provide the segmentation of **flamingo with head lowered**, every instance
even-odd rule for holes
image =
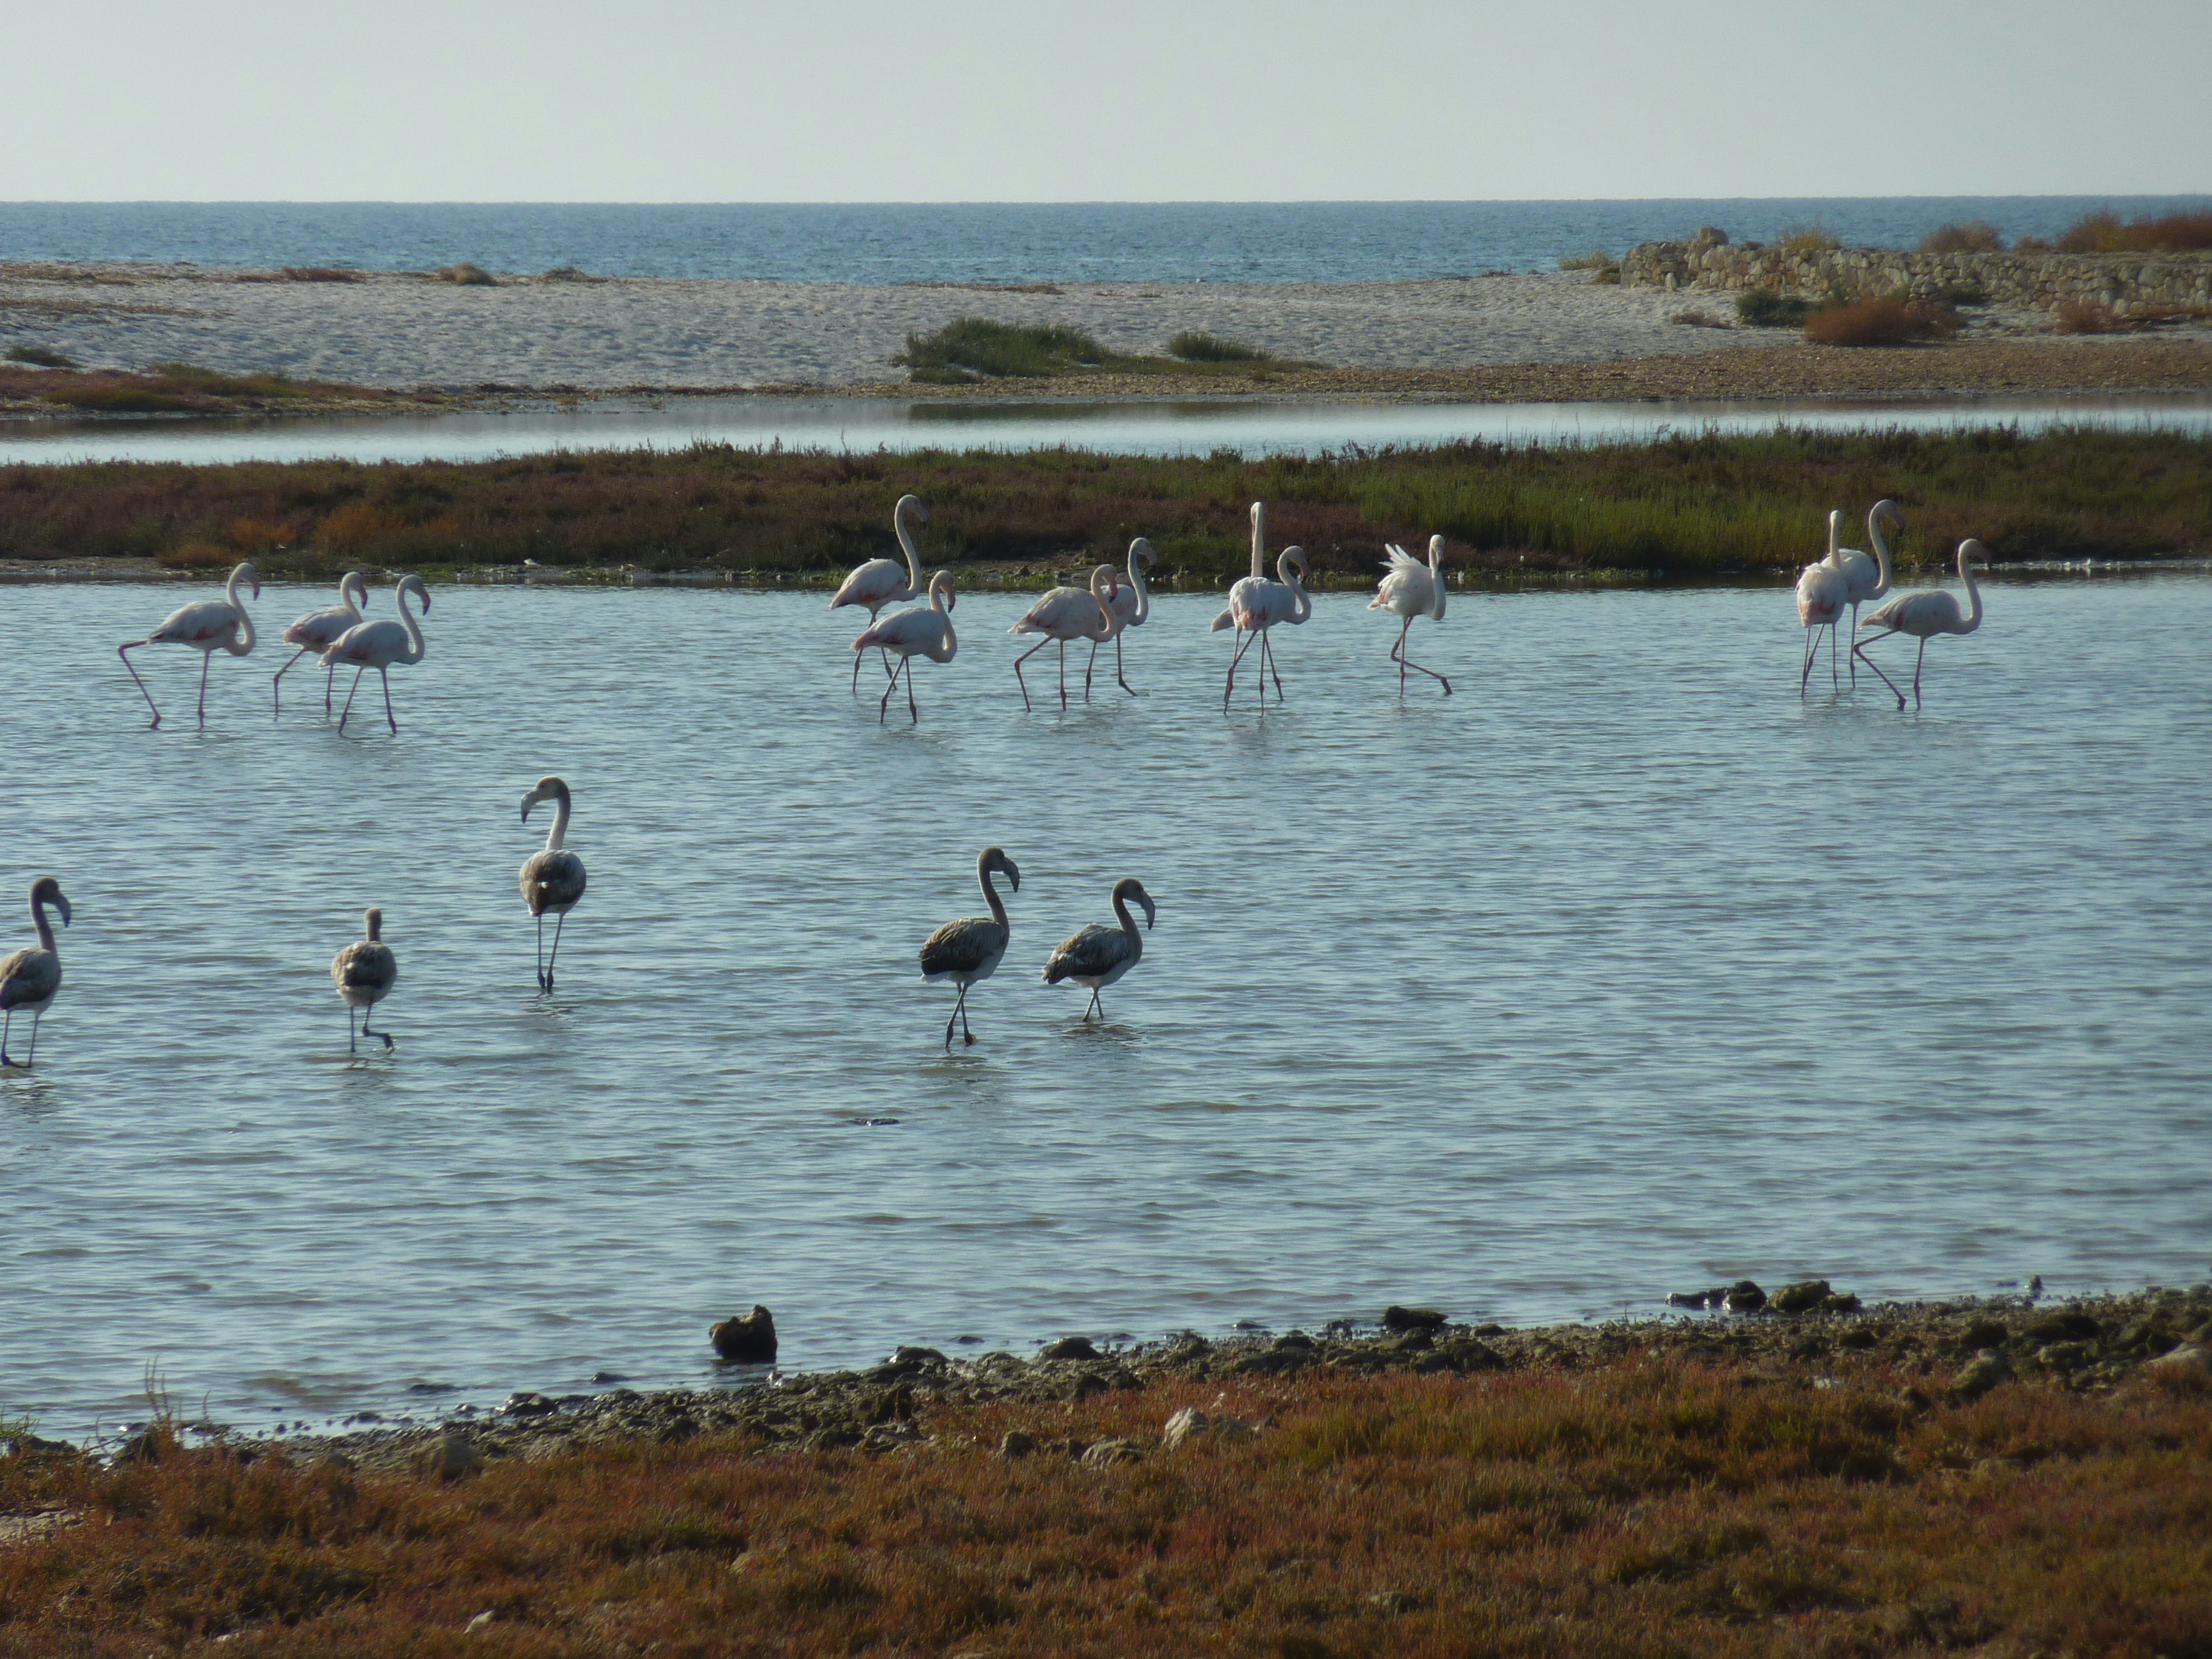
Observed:
[[[903,569],[897,561],[878,557],[866,562],[852,570],[830,602],[830,609],[857,605],[868,610],[872,627],[883,605],[914,600],[925,592],[918,551],[906,522],[909,513],[923,526],[929,522],[928,509],[918,496],[909,494],[901,495],[894,508],[894,529],[905,560]],[[854,655],[853,688],[856,694],[860,656]],[[892,672],[886,655],[886,672]]]
[[[213,652],[219,648],[240,658],[252,653],[257,635],[238,590],[247,584],[257,600],[261,591],[257,572],[251,562],[242,562],[234,568],[227,582],[224,599],[198,601],[173,611],[145,639],[118,646],[118,655],[148,702],[152,715],[149,727],[159,727],[161,714],[127,655],[128,650],[155,643],[182,643],[203,652],[204,661],[198,704],[198,722],[204,729],[205,722],[204,702],[208,673]]]
[[[1883,629],[1871,639],[1855,642],[1854,653],[1863,657],[1867,646],[1900,632],[1920,641],[1912,685],[1916,708],[1920,703],[1920,681],[1927,641],[1940,634],[1966,635],[1977,631],[1984,618],[1982,598],[1972,575],[1972,560],[1987,556],[1987,549],[1975,538],[1960,542],[1957,553],[1957,569],[1969,597],[1970,610],[1962,615],[1955,596],[1944,590],[1919,591],[1893,598],[1866,618],[1862,628]],[[1897,697],[1899,710],[1905,708],[1905,696],[1869,655],[1863,658]]]
[[[1833,659],[1835,627],[1848,600],[1844,573],[1838,559],[1840,512],[1832,510],[1829,516],[1829,543],[1826,557],[1803,568],[1796,586],[1796,599],[1802,626],[1807,630],[1807,646],[1801,674],[1801,699],[1805,696],[1822,628],[1827,629],[1832,649],[1832,684],[1837,680]]]
[[[340,605],[303,614],[283,632],[283,642],[300,647],[272,678],[272,702],[275,711],[281,713],[281,678],[304,654],[324,652],[349,629],[363,621],[362,608],[369,599],[367,576],[359,570],[349,570],[342,578],[339,591]],[[332,708],[333,667],[326,673],[325,712],[327,717]]]
[[[1302,624],[1311,616],[1311,600],[1301,583],[1310,570],[1300,548],[1285,548],[1277,561],[1279,580],[1270,580],[1264,575],[1264,503],[1255,501],[1250,510],[1252,530],[1252,572],[1231,587],[1228,607],[1213,620],[1210,631],[1218,632],[1234,625],[1239,638],[1224,685],[1224,713],[1232,696],[1235,671],[1254,639],[1259,640],[1261,652],[1260,686],[1263,707],[1267,675],[1273,672],[1279,702],[1283,692],[1279,671],[1275,670],[1267,631],[1277,623]]]
[[[1070,639],[1091,639],[1095,644],[1115,635],[1116,626],[1111,603],[1117,587],[1111,566],[1100,563],[1092,573],[1088,589],[1058,585],[1042,596],[1008,631],[1014,635],[1033,634],[1042,635],[1036,645],[1018,656],[1013,665],[1027,711],[1032,707],[1020,669],[1028,658],[1056,641],[1060,646],[1060,697],[1064,712],[1068,703],[1065,674],[1065,646]]]
[[[1427,615],[1440,622],[1445,615],[1446,587],[1441,568],[1445,538],[1439,534],[1431,536],[1426,568],[1396,544],[1387,545],[1386,575],[1378,585],[1378,593],[1367,608],[1388,610],[1401,617],[1401,630],[1389,656],[1400,667],[1401,696],[1405,695],[1407,669],[1410,668],[1438,679],[1444,696],[1452,694],[1449,680],[1441,673],[1412,663],[1405,652],[1411,623],[1418,616]]]
[[[879,704],[879,725],[886,719],[889,697],[897,687],[902,672],[906,677],[911,720],[919,722],[910,675],[913,658],[920,654],[940,664],[951,662],[957,652],[957,639],[950,614],[957,600],[951,573],[940,569],[931,577],[928,586],[931,605],[900,611],[874,624],[853,641],[852,648],[858,653],[873,646],[901,659]]]
[[[1133,696],[1140,695],[1127,684],[1123,670],[1121,635],[1128,629],[1143,625],[1149,617],[1149,591],[1139,561],[1146,569],[1157,564],[1158,556],[1147,538],[1138,536],[1130,544],[1127,562],[1127,585],[1118,585],[1109,605],[1115,623],[1112,636],[1116,647],[1116,679],[1122,688]],[[1085,676],[1085,698],[1087,702],[1099,643],[1095,641]]]
[[[326,667],[348,663],[356,666],[356,675],[337,726],[342,735],[362,674],[371,666],[378,668],[383,685],[389,728],[396,736],[397,726],[390,699],[388,670],[390,665],[418,664],[424,659],[424,638],[405,600],[410,592],[418,598],[426,616],[431,603],[429,590],[418,574],[404,575],[396,585],[396,599],[401,622],[381,621],[359,623],[344,632],[324,653],[320,660]]]

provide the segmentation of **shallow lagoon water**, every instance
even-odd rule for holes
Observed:
[[[2006,427],[2033,434],[2058,427],[2212,433],[2212,396],[2141,394],[1905,399],[1653,400],[1614,403],[1328,404],[1248,398],[1118,400],[894,399],[851,397],[697,398],[400,417],[335,417],[253,422],[228,419],[0,422],[0,465],[122,460],[206,465],[338,458],[362,462],[466,461],[562,450],[626,448],[679,449],[701,442],[756,449],[859,451],[1081,449],[1106,453],[1185,455],[1229,450],[1248,457],[1478,441],[1520,445],[1648,442],[1671,434],[1753,435],[1784,428],[1844,433],[1897,429],[1938,432]]]
[[[712,1377],[705,1325],[757,1299],[775,1308],[791,1367],[866,1361],[900,1341],[1023,1346],[1047,1336],[1316,1322],[1411,1300],[1505,1321],[1655,1311],[1669,1288],[1820,1273],[1868,1297],[1990,1291],[2039,1272],[2054,1291],[2203,1278],[2212,1250],[2212,904],[2203,878],[2212,849],[2212,582],[2170,577],[1994,585],[1983,631],[1932,645],[1925,712],[1899,715],[1878,689],[1797,698],[1798,628],[1779,590],[1458,596],[1414,645],[1459,690],[1397,697],[1386,619],[1338,596],[1279,642],[1287,703],[1222,715],[1215,599],[1165,596],[1127,653],[1141,696],[1024,714],[1008,668],[1022,595],[965,597],[957,661],[918,670],[919,727],[847,693],[848,622],[813,594],[441,587],[422,665],[395,672],[396,739],[374,705],[340,738],[303,672],[270,718],[271,635],[323,593],[271,585],[253,658],[216,659],[204,735],[191,724],[197,658],[141,653],[168,722],[154,732],[112,651],[181,599],[174,587],[52,586],[0,593],[0,746],[10,769],[6,948],[28,935],[17,894],[51,870],[77,906],[35,1073],[0,1077],[0,1405],[72,1435],[131,1415],[149,1359],[178,1398],[240,1425],[580,1389],[606,1372],[647,1387]],[[919,983],[913,952],[937,921],[980,910],[972,866],[988,841],[1020,862],[1009,960],[972,1000],[977,1048],[943,1052],[949,994]],[[592,890],[566,933],[557,994],[538,996],[515,871],[544,833],[517,802],[543,771],[570,780]],[[1133,872],[1160,902],[1145,961],[1085,1030],[1080,992],[1037,982],[1041,961]],[[401,961],[393,1054],[349,1059],[326,963],[375,902]]]

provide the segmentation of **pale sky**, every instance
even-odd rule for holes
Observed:
[[[9,9],[0,199],[723,202],[1455,199],[2199,192],[2212,190],[2212,0],[1868,0],[1850,4],[1629,0],[1370,0],[1370,3],[1136,0],[1111,4],[740,0],[15,0]]]

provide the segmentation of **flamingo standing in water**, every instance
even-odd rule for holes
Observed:
[[[364,620],[362,609],[368,601],[368,579],[362,571],[350,570],[341,578],[338,605],[315,611],[301,617],[284,630],[282,641],[300,647],[272,678],[272,702],[274,712],[281,713],[281,678],[301,658],[310,652],[323,653],[352,627]],[[331,712],[335,666],[326,673],[325,716]]]
[[[887,718],[888,699],[897,686],[902,671],[906,678],[911,719],[918,722],[911,678],[912,658],[921,654],[939,664],[951,662],[957,652],[957,638],[950,616],[957,600],[954,579],[949,571],[939,570],[931,577],[928,586],[930,605],[903,610],[874,624],[852,642],[855,653],[874,646],[902,659],[897,669],[894,669],[879,707],[879,725]]]
[[[45,910],[50,905],[58,911],[65,928],[72,920],[71,907],[54,877],[38,878],[30,889],[29,902],[39,945],[18,951],[0,960],[0,1066],[28,1067],[33,1063],[39,1021],[58,992],[62,977],[57,940]],[[29,1011],[33,1020],[29,1053],[21,1063],[9,1058],[6,1047],[15,1011]]]
[[[991,913],[989,918],[968,918],[949,922],[934,931],[921,948],[920,961],[925,980],[932,984],[949,980],[959,988],[956,1006],[945,1032],[945,1046],[949,1051],[954,1021],[957,1020],[968,1045],[975,1042],[964,1012],[965,998],[972,985],[993,975],[1003,958],[1011,936],[1006,908],[990,878],[994,872],[1005,873],[1013,890],[1019,890],[1019,871],[1000,847],[985,848],[977,859],[977,877]]]
[[[1825,558],[1804,568],[1796,586],[1796,599],[1802,625],[1808,630],[1806,652],[1801,674],[1801,700],[1805,695],[1822,627],[1828,629],[1832,659],[1832,683],[1837,680],[1834,661],[1834,629],[1847,601],[1846,577],[1838,557],[1841,513],[1832,509],[1829,516],[1828,550]]]
[[[1139,695],[1127,684],[1123,672],[1121,635],[1127,629],[1143,625],[1149,617],[1149,592],[1139,560],[1146,569],[1157,564],[1158,556],[1147,538],[1139,536],[1131,542],[1127,562],[1128,585],[1118,585],[1109,605],[1115,620],[1113,636],[1116,647],[1116,680],[1131,696]],[[1099,647],[1095,641],[1085,672],[1085,701],[1089,700],[1091,676]]]
[[[1389,655],[1399,665],[1401,699],[1405,693],[1407,669],[1410,668],[1437,678],[1445,696],[1452,694],[1449,680],[1439,672],[1410,662],[1405,652],[1411,620],[1425,614],[1440,622],[1445,615],[1446,586],[1440,568],[1445,538],[1441,535],[1431,535],[1427,567],[1410,556],[1402,546],[1388,544],[1387,574],[1378,585],[1378,592],[1368,609],[1383,608],[1401,616],[1401,631]]]
[[[1264,574],[1264,503],[1255,501],[1250,510],[1252,530],[1252,573],[1230,589],[1228,607],[1213,620],[1210,631],[1218,632],[1234,625],[1239,639],[1224,686],[1224,713],[1232,696],[1235,670],[1255,637],[1261,649],[1260,688],[1263,707],[1267,674],[1273,672],[1279,702],[1283,695],[1279,671],[1275,670],[1267,632],[1276,623],[1301,624],[1311,616],[1311,602],[1301,582],[1310,570],[1300,548],[1285,548],[1277,561],[1279,580],[1269,580]]]
[[[118,646],[118,655],[148,702],[152,715],[149,730],[161,725],[161,714],[127,655],[128,650],[155,643],[184,643],[204,653],[204,661],[198,704],[198,724],[205,727],[204,702],[208,674],[213,652],[218,648],[241,658],[252,653],[256,637],[252,623],[238,592],[241,585],[250,585],[253,598],[259,598],[260,586],[255,568],[249,562],[240,563],[227,581],[224,599],[198,601],[174,611],[145,639]]]
[[[1132,899],[1144,908],[1148,930],[1156,920],[1156,905],[1136,878],[1124,878],[1113,887],[1110,899],[1120,926],[1088,925],[1060,944],[1046,963],[1042,978],[1049,985],[1070,979],[1093,993],[1083,1018],[1087,1022],[1095,1010],[1103,1022],[1102,988],[1115,982],[1141,960],[1144,942],[1127,907]]]
[[[372,1007],[390,993],[397,976],[396,959],[391,949],[381,942],[381,908],[370,908],[364,913],[365,939],[343,947],[332,960],[331,972],[335,988],[349,1011],[349,1054],[357,1052],[352,1010],[362,1009],[360,1035],[380,1037],[387,1051],[395,1047],[391,1035],[372,1031],[368,1022]]]
[[[423,636],[405,601],[410,592],[417,597],[426,616],[431,603],[429,590],[418,574],[404,575],[396,585],[396,599],[401,622],[381,621],[360,623],[346,631],[325,653],[320,659],[326,667],[346,662],[356,665],[356,675],[337,726],[342,735],[363,672],[372,665],[379,670],[383,687],[390,731],[396,735],[397,726],[389,694],[388,667],[396,664],[410,665],[422,661],[425,653]]]
[[[527,860],[520,872],[520,888],[532,915],[537,920],[539,988],[550,994],[554,988],[553,961],[547,957],[543,936],[543,915],[552,912],[557,918],[552,956],[556,959],[566,914],[580,901],[587,886],[585,866],[578,856],[564,848],[565,835],[570,820],[572,800],[570,789],[561,777],[548,775],[521,799],[521,817],[526,822],[533,805],[550,800],[555,804],[555,814],[544,848]]]
[[[1023,662],[1056,640],[1060,646],[1060,696],[1064,712],[1068,702],[1065,676],[1065,646],[1070,639],[1091,639],[1095,644],[1115,635],[1117,625],[1111,605],[1117,586],[1111,566],[1101,563],[1093,570],[1088,589],[1058,585],[1040,598],[1009,631],[1012,635],[1042,635],[1037,644],[1018,656],[1013,665],[1027,712],[1031,707],[1021,671]]]
[[[1862,627],[1885,630],[1854,644],[1853,653],[1863,656],[1867,646],[1899,632],[1911,635],[1920,641],[1912,684],[1915,708],[1919,707],[1921,673],[1927,641],[1939,634],[1966,635],[1977,630],[1984,617],[1981,596],[1972,575],[1972,560],[1987,556],[1987,549],[1977,540],[1969,538],[1960,543],[1957,551],[1957,569],[1969,597],[1971,609],[1962,616],[1956,598],[1948,591],[1927,590],[1896,596],[1867,617]],[[1864,659],[1897,697],[1899,710],[1905,708],[1904,696],[1869,655]]]
[[[1894,501],[1885,497],[1870,507],[1866,519],[1875,555],[1871,558],[1863,550],[1841,547],[1836,556],[1844,570],[1856,637],[1860,605],[1886,597],[1891,588],[1892,568],[1890,551],[1880,522],[1887,515],[1901,532],[1903,526],[1901,510]],[[1856,647],[1849,659],[1852,683],[1856,685]]]
[[[925,591],[917,549],[905,521],[909,512],[922,526],[929,522],[928,508],[920,498],[909,493],[901,496],[894,507],[894,529],[905,560],[903,570],[897,561],[878,557],[864,562],[850,573],[830,603],[832,609],[855,605],[867,609],[872,627],[879,610],[886,604],[908,602],[920,597]],[[855,653],[852,690],[856,693],[860,656]],[[884,664],[887,674],[892,672],[886,655]]]

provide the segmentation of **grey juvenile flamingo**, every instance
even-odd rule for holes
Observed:
[[[1120,926],[1088,925],[1060,944],[1046,963],[1042,978],[1049,985],[1070,979],[1093,992],[1084,1017],[1087,1022],[1094,1009],[1103,1021],[1102,988],[1117,981],[1141,959],[1144,942],[1127,907],[1132,900],[1142,906],[1149,929],[1156,918],[1156,905],[1137,878],[1126,877],[1115,884],[1110,899]]]
[[[54,877],[38,878],[30,889],[30,908],[39,943],[35,947],[16,951],[0,961],[0,1066],[29,1067],[34,1059],[39,1020],[58,993],[62,977],[57,940],[45,911],[49,905],[58,910],[64,927],[71,922],[72,908]],[[33,1017],[30,1051],[20,1063],[9,1057],[6,1047],[15,1011],[27,1010]]]
[[[527,860],[520,872],[520,888],[537,925],[539,988],[549,993],[554,989],[553,958],[556,958],[565,915],[583,896],[587,883],[585,867],[580,858],[563,845],[571,814],[572,799],[568,786],[559,776],[547,775],[521,799],[521,816],[526,822],[533,805],[550,800],[555,804],[555,814],[544,848]],[[551,959],[547,957],[543,937],[543,916],[550,912],[557,918]]]
[[[976,1042],[964,1016],[965,998],[971,986],[994,974],[1006,951],[1010,935],[1006,908],[991,880],[994,872],[1004,872],[1014,891],[1020,887],[1019,870],[1002,849],[995,846],[984,848],[977,859],[977,877],[992,915],[988,918],[967,918],[946,923],[933,933],[921,948],[920,959],[924,979],[932,984],[949,980],[959,988],[956,1006],[945,1028],[945,1046],[949,1051],[954,1023],[957,1020],[968,1045]]]
[[[349,1053],[357,1053],[352,1010],[361,1009],[360,1035],[380,1037],[388,1051],[395,1046],[390,1034],[374,1032],[368,1024],[370,1010],[391,991],[397,977],[396,958],[391,949],[381,942],[382,911],[372,906],[364,913],[365,939],[348,945],[335,956],[330,970],[335,988],[349,1011]]]

